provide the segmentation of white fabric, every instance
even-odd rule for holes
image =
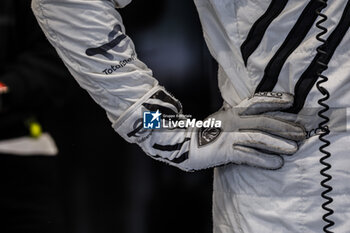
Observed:
[[[174,112],[178,117],[172,120],[186,122],[187,118],[182,115],[182,109],[175,109],[182,105],[162,87],[155,87],[128,110],[120,118],[113,126],[118,133],[128,142],[138,144],[146,154],[156,159],[167,163],[186,171],[194,171],[232,163],[237,164],[245,164],[251,166],[274,170],[282,167],[284,163],[283,158],[276,154],[294,154],[298,148],[296,141],[302,141],[305,136],[304,128],[276,117],[271,113],[289,108],[293,103],[293,96],[286,93],[268,93],[264,95],[257,94],[243,101],[233,108],[226,105],[217,112],[206,118],[219,122],[220,126],[213,126],[198,128],[191,126],[184,128],[176,128],[144,129],[142,119],[144,112],[150,111],[152,104],[156,103],[157,113],[154,119],[168,121],[157,117],[162,115],[159,111],[159,106]],[[269,112],[272,116],[263,116],[259,114]]]
[[[0,141],[0,153],[10,154],[14,155],[23,156],[33,156],[31,155],[40,156],[57,156],[58,150],[53,138],[48,133],[44,133],[38,138],[27,137],[23,137],[12,139],[4,140]]]
[[[319,173],[323,166],[318,162],[322,155],[319,151],[321,144],[316,134],[302,144],[299,151],[293,156],[286,158],[284,167],[277,171],[260,170],[249,167],[231,165],[223,168],[215,168],[213,203],[214,233],[261,233],[277,232],[290,233],[312,232],[316,233],[323,232],[322,228],[325,224],[322,220],[322,216],[325,212],[321,208],[321,204],[325,201],[319,196],[324,189],[319,184],[323,178]],[[286,7],[276,20],[272,22],[259,46],[249,59],[247,70],[244,66],[239,49],[253,24],[266,10],[271,0],[244,0],[240,1],[226,0],[195,0],[203,27],[204,36],[212,54],[219,63],[219,85],[223,98],[233,106],[252,93],[263,77],[264,68],[282,43],[298,18],[308,1],[300,0],[289,1]],[[334,189],[331,195],[335,200],[331,206],[336,213],[331,217],[335,222],[335,227],[331,228],[334,232],[345,233],[349,232],[350,223],[350,159],[347,146],[350,142],[349,132],[343,130],[332,132],[328,138],[331,142],[329,150],[334,155],[329,161],[332,165],[331,173],[333,177],[331,184]],[[324,86],[330,91],[331,97],[327,102],[332,108],[349,108],[350,92],[350,32],[348,31],[335,53],[329,65],[329,69],[323,73],[329,77],[329,81]],[[321,44],[314,37],[319,31],[314,25],[302,44],[292,54],[284,65],[274,91],[294,92],[294,87],[300,76],[312,60],[316,53],[316,47]],[[327,38],[339,21],[347,1],[332,1],[324,12],[330,18],[324,25],[331,31],[324,37]],[[308,130],[313,129],[302,115],[310,115],[313,120],[317,120],[317,114],[304,109],[312,107],[318,107],[317,101],[321,96],[317,89],[313,87],[307,98],[304,108],[300,113],[300,121],[308,126]],[[330,125],[336,124],[337,118],[332,116]]]
[[[232,233],[281,232],[285,233],[322,232],[323,223],[321,204],[325,201],[319,196],[323,189],[318,183],[323,179],[318,172],[324,167],[318,162],[322,155],[317,151],[321,143],[314,134],[300,146],[300,150],[293,156],[286,158],[285,166],[277,171],[270,171],[244,166],[232,165],[215,169],[213,203],[214,233]],[[112,50],[108,52],[115,60],[106,60],[103,56],[97,55],[84,59],[86,49],[103,45],[109,41],[107,36],[116,24],[120,24],[125,34],[120,15],[116,12],[112,1],[66,0],[33,0],[33,9],[39,23],[75,78],[106,111],[112,122],[116,121],[120,115],[158,84],[150,71],[144,64],[137,60],[132,42],[128,38],[119,44],[117,49],[119,53]],[[272,22],[259,46],[249,59],[247,69],[244,65],[240,51],[240,47],[254,22],[265,12],[272,0],[195,0],[203,28],[204,35],[211,53],[219,63],[219,85],[223,98],[229,105],[234,106],[252,94],[262,78],[265,67],[280,46],[308,2],[304,0],[289,1],[282,13]],[[331,183],[334,189],[332,193],[335,225],[334,232],[347,233],[350,228],[350,160],[346,147],[350,142],[349,134],[345,131],[331,133],[328,138],[332,143],[329,149],[334,155],[331,160],[333,179]],[[324,73],[331,79],[325,85],[332,95],[328,103],[332,107],[344,108],[349,107],[350,89],[350,33],[348,32],[329,63],[329,69]],[[315,49],[320,43],[314,38],[319,31],[314,25],[301,45],[295,50],[284,65],[274,91],[294,92],[294,87],[301,74],[310,63],[316,53]],[[334,29],[341,16],[347,1],[331,1],[325,12],[330,18],[325,24],[330,31],[325,37]],[[306,100],[305,107],[315,107],[321,96],[314,86]],[[304,116],[311,113],[303,110],[297,118],[303,123]],[[116,69],[115,65],[122,65],[121,69]]]
[[[39,23],[49,40],[55,48],[69,70],[75,78],[81,87],[88,91],[92,98],[107,111],[109,118],[113,121],[117,120],[121,114],[156,85],[158,81],[152,77],[152,71],[148,69],[146,65],[137,59],[133,43],[128,37],[119,45],[108,51],[108,54],[113,57],[112,61],[100,55],[86,57],[86,50],[90,48],[96,48],[113,40],[108,36],[113,30],[116,25],[120,25],[122,32],[118,32],[117,35],[121,35],[125,33],[121,17],[118,12],[114,9],[115,4],[110,0],[101,1],[89,0],[80,1],[76,0],[62,0],[58,1],[50,0],[33,0],[32,7]]]

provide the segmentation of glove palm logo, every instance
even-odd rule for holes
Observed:
[[[198,145],[200,146],[204,146],[212,142],[219,137],[220,134],[222,130],[220,128],[214,127],[216,128],[202,128],[199,130],[198,137]]]

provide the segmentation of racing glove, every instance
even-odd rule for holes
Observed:
[[[194,171],[232,163],[249,165],[266,169],[277,169],[283,166],[284,161],[280,154],[290,155],[296,152],[298,148],[296,141],[304,139],[305,133],[302,126],[271,116],[260,115],[261,113],[281,110],[290,107],[293,102],[293,96],[286,93],[271,93],[257,94],[243,101],[237,107],[224,106],[217,112],[208,117],[204,122],[208,123],[205,128],[201,122],[203,127],[197,128],[187,122],[194,122],[190,119],[187,119],[182,113],[181,103],[161,87],[157,86],[153,89],[122,115],[118,121],[113,125],[116,131],[126,140],[131,143],[136,143],[152,158],[162,161],[186,171]],[[151,120],[167,126],[166,128],[152,129],[145,129],[143,123],[144,113],[154,112]],[[161,119],[160,113],[166,116],[176,116],[171,119]],[[180,129],[178,124],[168,122],[183,122]]]
[[[149,155],[158,160],[163,161],[187,171],[203,169],[230,163],[245,164],[270,169],[280,168],[283,164],[283,158],[277,154],[293,154],[297,149],[296,141],[302,138],[303,134],[302,128],[298,126],[273,117],[256,116],[266,111],[272,111],[289,108],[293,100],[292,96],[285,94],[277,95],[271,94],[253,97],[244,101],[238,106],[234,108],[226,106],[210,117],[222,121],[220,126],[199,128],[193,127],[182,128],[174,127],[153,130],[145,129],[142,124],[144,112],[152,111],[156,120],[158,114],[174,115],[176,120],[183,122],[189,120],[182,116],[182,105],[165,90],[159,86],[151,71],[143,62],[138,59],[133,42],[127,35],[120,15],[114,8],[123,6],[130,1],[115,1],[109,0],[103,1],[57,0],[32,0],[32,7],[39,24],[73,76],[76,80],[106,112],[116,131],[129,142],[138,144]]]

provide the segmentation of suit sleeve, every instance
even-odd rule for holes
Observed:
[[[114,122],[128,109],[133,106],[136,102],[148,93],[157,88],[158,81],[152,77],[152,72],[145,64],[138,60],[134,45],[130,38],[125,33],[125,29],[120,15],[115,8],[122,7],[128,4],[131,0],[102,0],[98,1],[94,0],[32,0],[32,8],[39,24],[46,35],[50,42],[55,48],[63,61],[80,86],[85,89],[96,102],[105,109],[110,120]]]

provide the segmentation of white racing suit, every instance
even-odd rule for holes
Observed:
[[[322,37],[327,39],[326,55],[319,54],[315,49],[322,44],[315,37],[321,31],[316,26],[316,22],[321,19],[315,12],[322,5],[316,0],[195,0],[203,28],[204,35],[210,51],[219,64],[219,85],[224,101],[233,107],[255,92],[268,91],[281,91],[295,94],[295,102],[290,112],[299,113],[295,120],[304,124],[309,132],[308,139],[301,144],[299,150],[294,156],[286,157],[284,167],[276,171],[271,171],[245,166],[232,165],[216,168],[214,172],[213,214],[215,233],[306,232],[321,232],[324,224],[321,216],[326,212],[320,207],[324,200],[320,197],[324,189],[319,183],[325,178],[320,175],[320,170],[325,167],[318,162],[323,155],[318,150],[322,144],[317,136],[318,106],[317,101],[323,97],[315,86],[319,69],[318,58],[330,67],[322,73],[330,79],[324,86],[331,94],[327,104],[331,106],[329,127],[331,132],[327,138],[332,144],[327,148],[333,155],[329,161],[333,168],[328,172],[334,177],[329,184],[333,187],[332,195],[334,202],[329,206],[336,211],[330,218],[335,221],[334,232],[345,233],[350,231],[350,158],[347,152],[350,138],[346,130],[346,111],[350,98],[350,33],[348,29],[350,24],[350,0],[333,1],[321,12],[328,16],[328,20],[323,24],[329,31]],[[115,37],[118,32],[125,32],[120,15],[113,8],[126,6],[131,1],[33,0],[33,9],[40,25],[79,84],[88,91],[95,101],[105,108],[111,121],[116,121],[129,107],[153,88],[157,83],[149,69],[137,59],[132,41],[118,43],[127,36]],[[113,41],[119,45],[115,47],[109,43],[107,47],[125,52],[120,57],[114,58],[102,45]],[[88,54],[92,59],[80,59]]]

